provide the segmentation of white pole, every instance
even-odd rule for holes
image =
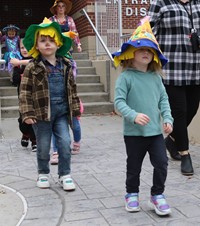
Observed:
[[[118,16],[119,30],[120,46],[121,46],[123,41],[122,38],[122,5],[121,0],[118,0]]]

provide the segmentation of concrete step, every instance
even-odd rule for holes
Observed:
[[[77,91],[78,93],[85,92],[103,92],[104,90],[104,85],[100,83],[77,83]]]
[[[93,75],[96,74],[96,70],[95,67],[78,67],[78,75],[81,74]]]
[[[104,87],[103,84],[99,83],[77,83],[77,90],[78,94],[80,92],[102,92],[104,91]],[[17,94],[17,87],[13,87],[7,86],[8,87],[4,86],[6,87],[0,87],[0,96],[16,96]]]
[[[103,92],[81,92],[83,93],[78,93],[78,95],[82,101],[83,103],[100,102],[104,102],[109,100],[109,97],[107,93]],[[5,97],[0,97],[0,103],[1,107],[5,107],[18,106],[19,103],[18,96],[3,96]]]
[[[88,60],[89,58],[89,56],[87,52],[75,53],[73,51],[72,56],[74,60]]]
[[[84,103],[84,114],[97,114],[110,113],[114,111],[114,107],[113,103],[107,102],[94,102],[92,103]]]
[[[84,103],[84,114],[82,115],[91,114],[98,114],[109,113],[113,112],[114,108],[114,107],[113,103],[105,102],[94,102],[90,103]],[[17,106],[14,106],[10,107],[2,107],[1,110],[1,118],[18,118],[19,116],[19,107]]]
[[[100,81],[100,76],[96,75],[97,74],[91,75],[86,75],[88,74],[82,75],[83,74],[78,74],[77,79],[76,77],[76,82],[79,83],[99,83]]]
[[[9,77],[5,76],[4,77],[0,77],[0,86],[11,86],[12,84]]]
[[[3,77],[9,77],[9,75],[8,71],[0,70],[0,75],[1,79]]]
[[[13,107],[9,106],[11,107],[2,107],[1,110],[1,118],[18,118],[19,116],[19,107],[17,106],[11,106]]]
[[[92,67],[92,62],[89,60],[81,60],[77,59],[76,61],[77,65],[77,67]]]
[[[77,91],[79,96],[83,102],[85,111],[84,114],[99,114],[108,113],[112,112],[114,108],[112,103],[108,102],[109,100],[109,95],[104,90],[104,85],[100,83],[100,76],[96,75],[96,71],[95,67],[93,67],[92,63],[89,59],[88,52],[83,52],[81,53],[74,53],[72,54],[77,63],[78,75],[76,79],[77,85]],[[10,81],[10,77],[7,71],[0,70],[0,118],[18,118],[19,114],[18,109],[19,109],[18,104],[19,104],[17,92],[17,87],[12,86]]]
[[[17,87],[7,86],[9,87],[4,86],[6,87],[0,87],[0,94],[1,98],[3,96],[17,96]]]
[[[18,106],[19,102],[18,96],[7,96],[3,97],[0,97],[0,103],[1,107],[7,107]]]
[[[84,93],[78,93],[79,98],[81,99],[83,103],[99,102],[102,102],[109,101],[109,97],[108,93],[104,92],[84,92],[86,93],[82,92]]]
[[[99,76],[95,74],[78,74],[77,79],[76,77],[76,82],[79,83],[96,83],[100,82],[100,76]],[[3,77],[1,78],[0,76],[0,87],[6,86],[6,87],[10,86],[8,87],[12,86],[12,84],[9,77]]]

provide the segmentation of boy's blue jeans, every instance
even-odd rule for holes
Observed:
[[[69,129],[67,118],[67,114],[66,113],[61,115],[56,114],[52,114],[51,121],[39,121],[35,124],[33,126],[34,131],[35,131],[37,143],[37,153],[38,173],[41,174],[48,174],[50,171],[49,165],[50,155],[50,150],[52,133],[52,131],[55,136],[59,155],[58,172],[58,176],[63,176],[69,174],[70,174],[71,153],[70,146],[71,142],[70,138]],[[59,112],[58,110],[57,113]]]

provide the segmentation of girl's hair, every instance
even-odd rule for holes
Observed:
[[[165,75],[160,65],[154,61],[152,60],[149,64],[147,70],[150,71],[154,72],[159,75],[163,77],[163,79]],[[124,70],[128,68],[134,68],[133,65],[133,59],[130,59],[126,60],[122,60],[120,66],[121,64],[122,69]]]

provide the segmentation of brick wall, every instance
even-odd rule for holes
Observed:
[[[27,29],[30,24],[36,23],[41,23],[41,22],[45,16],[48,17],[52,16],[49,9],[53,4],[55,0],[36,0],[32,1],[28,0],[26,1],[2,0],[0,2],[0,29],[11,23],[17,25],[23,30]],[[148,8],[149,4],[148,4],[147,0],[145,4],[140,4],[139,0],[135,1],[129,0],[124,1],[122,0],[122,11],[123,19],[122,17],[123,25],[123,29],[134,29],[137,25],[139,20],[142,16],[135,14],[139,14],[140,8]],[[88,36],[96,36],[91,26],[85,17],[81,15],[74,19],[81,39]],[[72,15],[72,17],[83,8],[90,5],[94,6],[95,0],[72,0],[73,4],[72,10],[69,15]],[[95,12],[89,12],[88,14],[94,24],[95,24]],[[132,15],[127,17],[126,12],[127,8],[129,8],[129,14],[131,10]],[[25,16],[26,10],[31,10],[31,15]],[[114,2],[114,0],[110,0],[108,1]]]
[[[77,29],[79,33],[80,38],[83,38],[89,36],[94,36],[95,34],[91,26],[85,16],[83,15],[76,19],[74,19],[74,20],[76,24]],[[69,15],[72,15],[72,17],[74,13],[78,12],[82,9],[87,6],[94,5],[95,0],[73,0],[73,6],[71,11]],[[93,12],[89,13],[88,14],[93,23],[95,24],[95,13]]]

